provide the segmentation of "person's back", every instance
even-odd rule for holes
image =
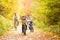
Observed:
[[[14,13],[14,20],[17,21],[18,21],[18,17],[16,13]]]
[[[31,20],[30,16],[26,16],[26,18],[27,22],[31,21]]]
[[[27,23],[26,18],[25,16],[22,16],[22,24],[26,24]]]
[[[26,35],[27,25],[26,17],[24,16],[22,16],[21,20],[22,18],[22,34],[23,32],[25,36]]]
[[[16,30],[18,25],[19,24],[18,19],[18,17],[16,13],[14,13],[14,26]]]

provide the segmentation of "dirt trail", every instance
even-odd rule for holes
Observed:
[[[14,28],[8,31],[2,36],[1,35],[0,40],[57,40],[59,39],[55,36],[51,36],[53,35],[46,34],[38,29],[36,28],[35,27],[34,32],[30,32],[30,30],[27,30],[26,34],[27,32],[27,35],[26,36],[21,33],[22,29],[21,31],[21,26],[20,24],[17,28],[17,30],[14,29]]]

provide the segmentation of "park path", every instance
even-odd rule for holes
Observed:
[[[42,31],[37,28],[34,28],[34,32],[29,32],[31,31],[27,29],[27,33],[26,31],[27,35],[24,35],[20,32],[22,32],[21,27],[21,23],[17,28],[17,30],[14,29],[14,28],[8,31],[2,36],[1,35],[0,40],[59,40],[58,37],[54,36],[50,34],[46,34],[46,33]]]

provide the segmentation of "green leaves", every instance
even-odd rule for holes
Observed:
[[[58,33],[60,33],[58,30],[60,30],[59,28],[60,28],[59,24],[60,25],[60,0],[34,0],[33,5],[32,5],[32,12],[34,14],[34,16],[36,16],[37,19],[35,19],[36,22],[35,23],[36,23],[36,26],[37,26],[43,29],[43,30],[45,30],[45,31],[50,31],[57,34],[57,35],[60,35]],[[46,25],[48,25],[48,27]],[[58,26],[56,26],[57,24]],[[42,24],[43,24],[43,25]],[[41,26],[42,25],[42,26]],[[51,25],[52,25],[52,26]],[[55,26],[54,25],[55,25]]]
[[[0,35],[4,34],[6,31],[13,27],[13,21],[9,20],[10,19],[5,19],[4,17],[0,15]]]

